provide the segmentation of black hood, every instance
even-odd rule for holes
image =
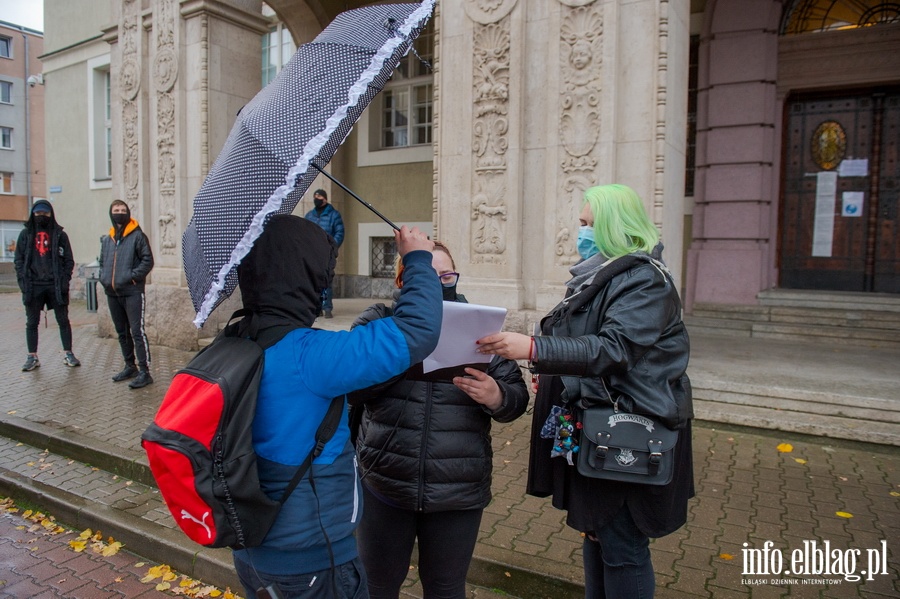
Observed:
[[[333,241],[317,224],[294,215],[276,215],[270,219],[251,250],[238,267],[239,286],[242,294],[243,306],[259,315],[261,328],[277,325],[311,327],[320,309],[321,291],[330,286],[336,261],[337,249]]]
[[[40,206],[47,209],[50,213],[51,223],[48,229],[54,229],[57,225],[55,218],[55,212],[51,203],[44,199],[40,199],[35,201],[32,207],[32,212],[30,212],[28,220],[26,222],[26,226],[31,230],[35,230],[37,226],[34,220],[34,207]]]

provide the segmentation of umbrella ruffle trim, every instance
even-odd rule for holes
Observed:
[[[406,39],[411,31],[429,18],[433,11],[436,0],[425,0],[409,16],[397,30],[398,34],[386,41],[373,57],[368,66],[348,91],[348,101],[336,109],[326,122],[325,128],[307,143],[295,164],[288,172],[285,178],[285,184],[278,187],[252,219],[249,227],[232,252],[228,262],[221,268],[200,305],[193,323],[197,328],[201,328],[217,305],[224,290],[228,274],[235,269],[249,252],[263,231],[265,222],[269,215],[278,211],[287,197],[295,188],[300,177],[307,172],[311,163],[346,117],[350,109],[356,106],[372,81],[382,71],[384,64]]]

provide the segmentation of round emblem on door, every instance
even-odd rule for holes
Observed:
[[[836,121],[825,121],[817,127],[811,138],[811,151],[814,162],[821,168],[825,170],[833,170],[840,164],[846,154],[846,134],[842,126]]]

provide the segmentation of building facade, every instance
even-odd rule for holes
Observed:
[[[897,292],[896,193],[895,87],[900,83],[900,26],[891,3],[874,1],[754,0],[462,0],[440,3],[430,28],[417,43],[419,58],[411,54],[364,115],[330,164],[330,172],[396,222],[426,227],[452,248],[469,300],[509,307],[508,327],[525,330],[559,299],[576,255],[575,237],[582,190],[592,185],[618,181],[637,189],[662,234],[670,269],[684,289],[687,309],[695,302],[753,304],[758,292],[784,285]],[[148,331],[152,341],[190,348],[209,331],[196,332],[181,265],[181,234],[190,217],[192,199],[223,144],[237,113],[284,61],[286,49],[312,40],[339,12],[365,3],[305,0],[209,0],[46,0],[46,48],[42,56],[47,95],[49,185],[64,189],[54,202],[71,233],[78,262],[94,260],[99,237],[109,226],[107,207],[114,197],[126,200],[150,237],[157,260],[148,292]],[[317,181],[343,214],[348,233],[339,259],[337,291],[344,296],[386,296],[390,291],[391,229],[338,188]],[[830,207],[857,212],[826,221]],[[306,197],[294,212],[302,214],[312,206]],[[227,304],[217,310],[218,319],[231,313]]]
[[[17,238],[34,200],[47,197],[44,145],[44,91],[41,77],[42,67],[38,57],[43,51],[43,36],[41,32],[13,24],[0,21],[0,262],[12,262]]]

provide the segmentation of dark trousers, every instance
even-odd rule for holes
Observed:
[[[464,599],[466,595],[466,577],[479,530],[483,510],[479,509],[424,513],[396,508],[385,504],[369,492],[364,485],[364,511],[357,533],[359,551],[368,577],[370,598],[375,599],[397,599],[401,587],[408,573],[414,542],[418,539],[418,569],[425,599]]]
[[[145,295],[142,293],[128,296],[107,296],[110,313],[118,338],[124,360],[126,365],[135,365],[135,357],[141,370],[148,371],[150,362],[150,348],[144,329]]]
[[[72,331],[68,315],[68,304],[59,305],[56,301],[55,290],[53,284],[45,285],[35,284],[33,288],[32,301],[25,306],[26,312],[26,340],[29,353],[36,353],[38,348],[38,329],[41,313],[45,306],[54,310],[55,317],[58,325],[61,342],[64,351],[72,351]]]
[[[276,586],[282,599],[368,599],[366,588],[366,574],[358,557],[353,560],[336,566],[333,571],[329,569],[315,572],[287,575],[278,575],[259,572],[250,565],[239,559],[234,559],[236,571],[248,598],[256,597],[256,590],[271,585]]]
[[[586,534],[583,545],[583,558],[585,573],[585,599],[652,599],[655,591],[655,577],[651,561],[651,553],[649,547],[649,538],[638,529],[631,516],[628,507],[623,505],[621,509],[605,527],[595,533]]]

